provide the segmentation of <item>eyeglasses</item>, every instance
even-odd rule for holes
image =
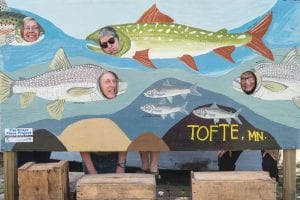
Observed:
[[[27,26],[23,28],[27,31],[33,30],[34,31],[39,30],[39,27],[38,26],[34,26],[30,27],[31,26]]]
[[[108,47],[108,42],[110,44],[114,44],[115,42],[115,38],[113,37],[111,38],[106,42],[102,42],[104,43],[99,42],[99,43],[102,49],[103,48],[104,49]]]
[[[251,76],[247,77],[241,77],[241,82],[246,82],[248,80],[252,82],[255,81],[255,77]]]

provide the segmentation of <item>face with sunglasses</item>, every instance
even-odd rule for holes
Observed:
[[[114,37],[110,35],[104,35],[104,36],[100,38],[99,44],[101,48],[103,51],[104,52],[108,54],[113,55],[117,53],[119,49],[119,41],[117,37]]]

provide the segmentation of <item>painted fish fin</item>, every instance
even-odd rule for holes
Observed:
[[[65,54],[63,49],[61,48],[59,48],[56,53],[52,61],[49,66],[50,68],[55,70],[62,69],[66,69],[71,68],[71,65],[66,55]]]
[[[163,114],[161,116],[163,120],[166,120],[164,119],[168,116]]]
[[[283,91],[289,87],[285,85],[277,82],[271,81],[263,81],[262,84],[263,87],[273,92],[279,92]]]
[[[173,119],[175,119],[175,113],[170,113],[170,117]]]
[[[16,36],[15,39],[17,42],[18,43],[23,43],[23,41],[22,37]],[[8,38],[7,40],[12,40],[12,38]]]
[[[292,99],[295,104],[299,109],[300,107],[300,96],[296,97],[293,97]]]
[[[64,106],[65,100],[57,100],[50,102],[47,106],[47,110],[50,116],[54,118],[55,119],[60,120],[62,116],[64,110]]]
[[[234,50],[235,50],[235,46],[226,46],[224,47],[218,48],[213,50],[215,53],[224,58],[230,62],[235,63],[231,55]]]
[[[214,123],[215,124],[219,123],[219,119],[217,118],[215,118],[213,119]]]
[[[20,95],[20,100],[21,108],[25,108],[29,106],[32,102],[36,95],[34,92],[26,92]]]
[[[160,105],[164,105],[167,104],[167,100],[164,98],[162,98],[159,102],[158,104]]]
[[[271,12],[266,16],[255,26],[250,30],[247,33],[251,34],[252,38],[251,42],[245,45],[248,47],[258,52],[265,57],[273,61],[274,59],[273,55],[270,49],[263,43],[262,38],[264,36],[268,29],[272,21],[272,14]]]
[[[152,62],[149,58],[148,54],[149,50],[150,49],[145,49],[147,50],[137,51],[136,51],[135,55],[132,57],[136,60],[141,63],[150,68],[156,68]]]
[[[170,85],[169,80],[166,80],[162,85],[166,87],[171,86],[171,83]]]
[[[167,96],[168,101],[172,104],[173,100],[173,97],[169,96],[168,98]]]
[[[216,103],[215,101],[210,107],[211,108],[219,108]]]
[[[149,23],[154,22],[167,23],[171,23],[175,21],[170,17],[160,12],[158,8],[157,9],[156,4],[153,5],[153,6],[146,11],[144,13],[138,20],[137,23]]]
[[[225,118],[225,121],[229,124],[231,124],[231,118]]]
[[[177,58],[180,60],[191,68],[196,71],[199,71],[198,67],[197,67],[195,62],[192,56],[187,54],[185,54],[182,56]]]
[[[3,11],[10,11],[9,7],[7,5],[5,0],[0,0],[0,12]]]
[[[67,92],[70,96],[77,97],[91,94],[91,93],[95,92],[95,88],[91,87],[73,87],[75,88],[71,88],[67,90]]]
[[[202,96],[202,94],[197,91],[197,87],[198,89],[197,83],[193,85],[190,87],[191,94],[195,96]]]
[[[284,64],[288,66],[298,66],[296,65],[300,66],[297,62],[297,52],[296,48],[292,48],[288,54],[286,56],[281,62],[281,64]]]
[[[6,38],[4,34],[0,34],[0,46],[3,46],[7,44],[6,42]]]
[[[0,95],[0,103],[3,103],[6,99],[12,95],[12,86],[14,82],[13,80],[1,71],[0,72],[0,92],[1,90]]]
[[[224,28],[216,32],[216,34],[227,35],[228,33],[227,29]]]

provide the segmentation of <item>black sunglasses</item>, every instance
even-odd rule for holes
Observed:
[[[111,38],[106,42],[102,42],[104,43],[99,42],[99,43],[102,49],[103,48],[104,49],[108,47],[108,42],[110,44],[114,44],[115,42],[115,38],[113,37]]]

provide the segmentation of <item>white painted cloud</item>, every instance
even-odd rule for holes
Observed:
[[[149,8],[155,3],[162,12],[172,17],[176,23],[180,23],[209,30],[215,31],[224,28],[231,29],[236,28],[264,14],[272,8],[277,0],[219,0],[215,1],[207,0],[144,0],[50,0],[28,0],[24,1],[20,0],[6,0],[9,7],[15,8],[32,12],[48,20],[64,31],[65,33],[74,37],[83,39],[90,33],[101,27],[108,25],[134,22]]]

